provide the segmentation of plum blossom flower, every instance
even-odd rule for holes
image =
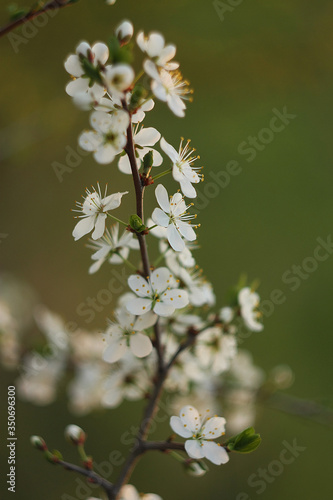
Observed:
[[[150,493],[146,494],[139,494],[135,487],[133,485],[127,484],[122,487],[120,491],[120,500],[162,500],[162,498],[158,495]]]
[[[120,63],[112,65],[106,67],[103,76],[103,81],[104,81],[108,91],[111,95],[113,97],[120,99],[124,98],[124,93],[130,88],[133,82],[135,75],[133,68],[127,64]]]
[[[85,70],[82,63],[84,59],[88,59],[91,64],[96,68],[103,68],[109,57],[109,51],[107,46],[103,43],[97,42],[92,47],[86,42],[81,42],[76,49],[76,54],[70,54],[64,64],[66,70],[74,79],[66,85],[66,90],[67,94],[73,97],[79,94],[91,93],[98,101],[105,93],[105,90],[103,86],[93,81],[87,76],[85,74]]]
[[[92,274],[98,271],[104,262],[108,261],[112,264],[120,264],[125,261],[122,259],[127,259],[130,251],[130,249],[139,249],[138,241],[135,239],[133,233],[125,230],[123,234],[119,237],[119,223],[115,223],[110,230],[106,229],[102,237],[95,241],[91,240],[87,246],[95,251],[91,257],[94,262],[89,269],[89,274]]]
[[[157,201],[161,208],[155,208],[152,214],[152,218],[155,224],[167,228],[166,235],[171,247],[176,251],[182,251],[185,247],[185,242],[182,237],[189,241],[193,241],[197,238],[195,232],[188,221],[196,218],[196,215],[190,215],[186,212],[191,205],[186,205],[181,194],[177,192],[169,199],[167,189],[160,183],[155,190],[155,194]]]
[[[128,279],[128,284],[131,289],[138,297],[130,301],[127,305],[127,310],[134,315],[142,315],[152,310],[158,315],[166,317],[171,316],[176,309],[180,309],[188,305],[188,295],[186,291],[177,289],[178,284],[168,268],[162,267],[156,269],[152,272],[151,277],[146,279],[139,275],[131,275]]]
[[[263,325],[257,320],[262,314],[258,311],[258,307],[260,302],[260,298],[258,294],[250,289],[249,287],[244,287],[238,294],[238,303],[239,301],[241,315],[248,329],[252,331],[258,331],[258,332],[263,330]]]
[[[148,55],[154,62],[157,66],[164,69],[168,71],[176,70],[179,66],[179,63],[175,62],[170,62],[176,54],[176,48],[173,44],[165,45],[165,41],[163,36],[159,33],[155,32],[151,32],[148,36],[145,36],[143,31],[140,31],[137,36],[137,43],[140,49]]]
[[[93,155],[96,161],[101,164],[108,164],[112,162],[115,156],[121,152],[126,144],[126,133],[125,133],[129,123],[129,118],[127,113],[123,111],[117,111],[110,115],[101,111],[96,111],[91,114],[90,120],[93,130],[84,131],[79,137],[79,144],[82,149],[93,153]]]
[[[102,406],[109,408],[114,408],[119,406],[124,399],[135,401],[143,398],[149,389],[151,384],[151,376],[147,371],[142,363],[142,360],[139,360],[128,350],[120,361],[118,366],[105,380],[102,386]]]
[[[93,241],[101,238],[105,230],[105,222],[108,211],[118,208],[121,203],[122,196],[129,192],[120,192],[106,196],[106,190],[103,198],[101,192],[99,184],[98,186],[98,193],[94,187],[92,192],[88,189],[86,189],[86,196],[83,203],[77,202],[77,206],[80,210],[75,210],[83,215],[76,216],[81,219],[76,225],[72,234],[75,240],[76,241],[94,229],[92,235]]]
[[[200,364],[205,368],[209,368],[213,374],[218,375],[228,370],[230,367],[231,362],[235,357],[237,353],[237,343],[235,335],[223,334],[219,327],[213,327],[207,329],[202,333],[200,335],[197,342],[195,351]]]
[[[178,274],[178,276],[183,282],[189,294],[189,298],[190,302],[193,306],[198,307],[202,306],[206,304],[213,306],[216,300],[212,285],[202,274],[202,269],[197,269],[197,265],[195,269],[189,270],[185,269],[184,267],[180,267]]]
[[[160,166],[163,160],[162,156],[159,152],[152,148],[160,138],[160,133],[156,129],[152,127],[138,129],[140,128],[138,126],[134,128],[133,140],[135,148],[136,156],[137,168],[139,169],[141,165],[141,162],[146,154],[151,150],[153,154],[153,166]],[[129,160],[127,155],[122,155],[119,160],[118,165],[120,171],[126,174],[131,174],[131,168]]]
[[[115,322],[111,322],[109,327],[106,332],[106,339],[108,343],[103,355],[104,362],[113,363],[118,361],[125,353],[129,348],[136,357],[141,358],[148,356],[151,352],[153,347],[150,338],[144,332],[144,330],[153,326],[158,317],[151,311],[143,316],[136,317],[132,314],[128,313],[125,308],[121,308],[115,311]]]
[[[183,100],[189,100],[192,98],[187,95],[193,93],[188,87],[188,82],[183,80],[181,73],[178,70],[170,72],[163,69],[158,71],[154,63],[147,59],[144,64],[145,72],[152,78],[151,87],[152,91],[157,98],[164,102],[166,102],[171,111],[178,117],[184,117],[186,106]]]
[[[187,439],[185,442],[185,450],[191,458],[197,459],[206,458],[216,465],[226,464],[229,460],[227,451],[223,447],[212,441],[225,434],[225,418],[216,416],[208,418],[209,410],[207,410],[207,416],[202,419],[198,411],[192,406],[187,405],[180,410],[180,417],[172,416],[170,420],[170,425],[173,431],[182,437]]]
[[[162,150],[166,153],[173,163],[172,170],[173,178],[179,183],[184,196],[191,198],[195,198],[197,194],[193,184],[199,183],[203,178],[203,176],[195,172],[203,167],[193,167],[192,164],[199,156],[191,156],[195,150],[189,147],[190,141],[186,142],[185,147],[183,144],[184,139],[181,139],[178,153],[163,137],[160,142]]]

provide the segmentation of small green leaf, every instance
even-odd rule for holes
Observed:
[[[135,215],[130,216],[129,223],[130,226],[134,231],[139,233],[145,230],[146,228],[141,219],[138,215],[134,214]]]
[[[9,15],[10,20],[13,21],[14,21],[23,17],[27,15],[30,11],[30,9],[25,7],[18,7],[17,4],[11,4],[7,7],[7,11]]]
[[[137,109],[141,103],[142,100],[146,98],[147,94],[147,91],[142,84],[137,84],[134,88],[132,92],[131,99],[129,107],[130,111]]]
[[[108,46],[110,54],[110,59],[112,63],[125,63],[129,64],[133,62],[132,44],[130,43],[121,47],[118,38],[114,36],[108,42]]]
[[[261,438],[259,434],[255,433],[254,427],[251,427],[246,429],[238,435],[232,437],[227,441],[226,446],[230,451],[234,451],[240,453],[248,453],[252,452],[257,449],[261,442]]]
[[[60,451],[58,450],[53,450],[52,452],[53,456],[60,460],[63,460],[63,457]]]

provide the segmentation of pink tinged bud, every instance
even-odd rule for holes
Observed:
[[[76,446],[81,445],[85,442],[86,438],[86,434],[85,433],[81,428],[76,425],[71,424],[73,425],[69,425],[65,428],[65,432],[64,432],[66,439]]]
[[[41,451],[43,451],[47,450],[47,446],[44,440],[44,439],[39,436],[34,435],[30,437],[30,441],[33,446],[37,449]]]
[[[122,45],[127,44],[131,39],[133,35],[134,31],[134,30],[133,26],[131,22],[127,20],[125,20],[121,23],[120,23],[118,27],[116,28],[115,33],[119,41]]]

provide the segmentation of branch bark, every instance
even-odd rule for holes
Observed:
[[[15,20],[0,28],[0,37],[4,36],[18,27],[30,21],[44,13],[48,12],[48,11],[60,9],[68,6],[73,3],[68,0],[52,0],[43,6],[41,9],[37,10],[32,9],[26,14],[18,19]]]

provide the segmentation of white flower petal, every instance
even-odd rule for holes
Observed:
[[[128,311],[133,314],[136,315],[142,315],[150,311],[152,306],[152,302],[150,299],[140,298],[135,298],[137,299],[132,299],[126,306]]]
[[[188,293],[186,290],[182,290],[175,289],[171,290],[167,290],[163,296],[163,302],[168,305],[172,305],[174,308],[179,309],[185,307],[189,304],[189,300]]]
[[[221,446],[220,446],[216,443],[209,441],[204,441],[203,443],[202,450],[204,457],[211,461],[213,463],[217,465],[226,464],[229,460],[229,456],[226,450]]]
[[[117,152],[111,144],[107,144],[99,146],[96,152],[94,152],[94,157],[96,161],[97,162],[101,164],[107,164],[112,163]]]
[[[103,354],[103,360],[109,363],[113,363],[116,362],[123,357],[127,349],[126,340],[118,337],[118,339],[116,339],[109,344],[106,348]]]
[[[208,439],[215,439],[219,437],[224,434],[226,421],[223,417],[210,417],[203,426],[201,430],[201,432],[202,436]]]
[[[141,276],[137,274],[129,276],[128,280],[128,284],[132,291],[136,294],[141,297],[146,297],[152,294],[152,290],[150,284]]]
[[[170,225],[169,224],[170,219],[168,215],[166,215],[164,211],[163,211],[159,208],[155,208],[152,214],[152,219],[154,223],[165,228],[166,228]]]
[[[94,63],[100,62],[103,66],[107,62],[109,55],[109,50],[107,46],[103,43],[97,42],[92,47],[92,53],[94,54],[95,58]]]
[[[196,408],[190,405],[186,405],[180,410],[180,414],[179,415],[182,422],[182,423],[187,424],[188,428],[190,429],[192,433],[197,433],[201,427],[201,419],[199,413]]]
[[[151,275],[151,281],[150,279],[151,286],[153,290],[160,294],[160,293],[164,292],[167,288],[168,287],[173,286],[175,283],[174,277],[167,267],[161,267],[154,270]]]
[[[175,309],[174,307],[167,305],[162,302],[156,302],[156,303],[153,310],[158,315],[164,317],[168,317],[172,315],[174,313]]]
[[[65,88],[67,94],[73,97],[74,95],[78,93],[87,92],[89,88],[89,80],[86,78],[78,78],[72,81],[71,81],[67,84],[66,89]]]
[[[84,74],[84,70],[82,68],[79,57],[76,55],[71,54],[66,60],[64,64],[66,71],[71,75],[75,77],[79,77],[83,75]]]
[[[158,203],[164,212],[168,213],[170,210],[170,204],[167,190],[166,189],[162,184],[160,184],[156,187],[155,192],[155,196],[157,200]]]
[[[178,152],[174,149],[172,145],[171,145],[162,137],[160,141],[160,144],[161,148],[167,155],[171,160],[174,163],[176,163],[180,160]]]
[[[76,241],[82,237],[83,236],[87,234],[94,228],[95,216],[89,216],[80,220],[76,225],[72,233],[73,236],[75,240]]]
[[[152,343],[149,337],[148,336],[141,333],[137,333],[130,336],[130,347],[134,355],[140,358],[147,356],[151,353],[153,348]]]
[[[102,237],[105,231],[105,224],[106,214],[98,214],[98,215],[95,222],[95,229],[93,233],[92,234],[92,239],[96,240]]]
[[[104,212],[118,208],[120,206],[122,198],[125,195],[129,193],[127,192],[119,192],[110,195],[104,198],[103,198],[102,202],[104,206]]]
[[[183,251],[185,247],[185,243],[178,231],[174,225],[175,224],[170,224],[167,229],[167,237],[170,244],[173,249],[178,252]]]
[[[192,432],[188,429],[186,424],[183,424],[180,418],[176,416],[172,416],[170,419],[170,425],[173,431],[180,436],[184,438],[187,438],[192,437]]]
[[[139,145],[140,146],[154,146],[158,140],[159,140],[161,135],[155,128],[151,127],[141,129],[134,137],[135,144]]]
[[[80,147],[84,150],[91,152],[96,151],[100,146],[102,142],[102,140],[101,136],[99,136],[97,132],[93,131],[85,131],[80,135],[78,140],[79,144]]]
[[[195,241],[196,239],[196,234],[191,225],[187,223],[182,221],[178,221],[178,227],[180,232],[185,239],[189,241]]]
[[[199,459],[204,458],[204,454],[203,453],[202,448],[197,440],[187,440],[185,443],[185,449],[188,454],[191,458]]]

